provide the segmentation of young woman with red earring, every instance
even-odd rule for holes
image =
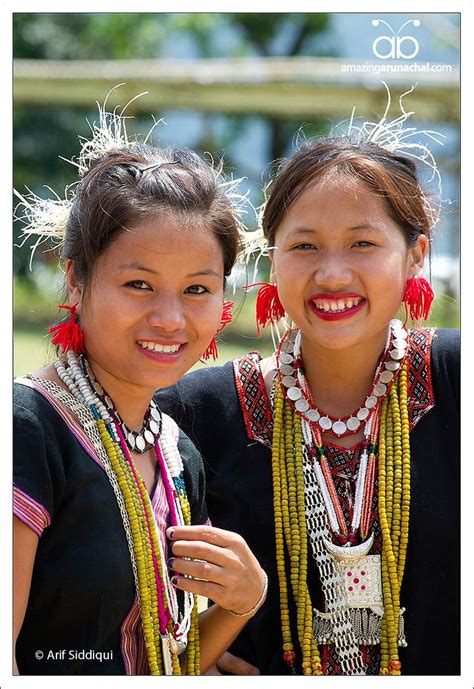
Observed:
[[[232,318],[230,302],[224,302],[225,281],[233,266],[241,236],[238,209],[221,174],[188,149],[161,149],[127,139],[124,118],[103,111],[92,141],[85,141],[79,159],[80,180],[64,201],[20,197],[26,235],[55,236],[60,242],[69,302],[59,307],[68,312],[67,318],[49,330],[58,355],[54,364],[16,380],[14,426],[14,576],[15,674],[167,674],[199,674],[208,670],[266,598],[267,577],[241,536],[209,525],[202,460],[191,442],[151,399],[156,389],[175,383],[200,357],[217,356],[216,336]],[[213,599],[215,606],[198,614],[197,594]]]
[[[270,581],[267,602],[218,663],[218,669],[234,673],[337,675],[459,674],[459,333],[422,326],[408,328],[408,317],[420,321],[428,316],[434,293],[422,273],[436,219],[434,211],[420,185],[411,147],[403,151],[404,134],[398,125],[408,116],[395,121],[394,130],[386,122],[369,128],[367,137],[335,137],[303,145],[282,167],[270,186],[262,218],[263,242],[271,260],[270,283],[261,285],[257,305],[257,328],[286,316],[286,326],[274,355],[264,360],[255,352],[215,369],[188,374],[174,387],[160,392],[156,398],[199,445],[207,467],[209,508],[214,523],[241,533],[265,566]],[[386,131],[385,139],[373,133]]]

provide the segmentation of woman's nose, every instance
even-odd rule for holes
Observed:
[[[317,286],[325,290],[332,291],[340,290],[350,285],[353,281],[353,272],[351,268],[339,254],[332,256],[326,256],[325,258],[317,268],[314,273],[314,281]]]
[[[173,332],[181,330],[185,327],[186,321],[183,306],[180,299],[169,296],[160,296],[154,300],[147,313],[146,318],[148,326],[159,329],[165,332]]]

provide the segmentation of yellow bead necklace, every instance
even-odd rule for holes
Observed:
[[[130,551],[132,566],[136,579],[136,587],[150,674],[154,675],[173,674],[183,674],[178,654],[183,646],[175,638],[178,628],[176,595],[170,582],[165,555],[161,545],[151,504],[145,484],[128,450],[119,426],[101,402],[83,372],[74,353],[70,351],[67,355],[67,361],[56,362],[56,370],[73,394],[89,408],[96,422],[102,444],[117,482],[128,519],[123,523],[132,546]],[[182,470],[182,463],[175,443],[170,442],[169,434],[162,434],[160,441],[165,461],[161,469],[169,474],[168,479],[172,481],[174,504],[169,506],[180,523],[191,524],[190,506],[186,494]],[[199,635],[197,597],[187,594],[193,600],[188,615],[185,667],[186,674],[200,674]]]
[[[289,609],[289,594],[293,596],[297,612],[296,627],[302,674],[323,675],[319,650],[313,635],[313,612],[307,584],[308,554],[307,550],[308,534],[305,512],[305,489],[303,471],[303,440],[300,414],[285,396],[287,389],[276,381],[274,400],[274,421],[272,451],[273,500],[274,508],[276,556],[280,593],[280,607],[284,660],[291,674],[296,674],[296,652],[292,636]],[[407,550],[410,500],[410,447],[407,386],[407,364],[401,362],[400,370],[380,408],[380,423],[373,426],[366,481],[370,481],[370,471],[378,474],[378,507],[382,541],[381,570],[384,611],[381,634],[381,657],[380,674],[400,674],[401,665],[398,655],[400,596]],[[361,529],[367,530],[369,516],[366,508],[362,515]],[[376,453],[378,445],[378,472],[376,468]],[[287,560],[290,581],[288,586],[287,573]]]

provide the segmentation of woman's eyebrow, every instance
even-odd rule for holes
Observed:
[[[123,271],[132,270],[136,270],[151,273],[159,276],[159,271],[154,270],[140,263],[136,262],[131,262],[118,265],[118,270]],[[187,275],[186,277],[189,278],[201,276],[214,276],[220,279],[222,278],[222,275],[211,268],[206,268]]]
[[[370,224],[371,223],[361,223],[356,225],[348,227],[348,230],[361,230],[378,231],[379,228]]]

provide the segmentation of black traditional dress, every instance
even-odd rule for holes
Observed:
[[[78,674],[82,675],[121,674],[148,674],[148,664],[131,562],[125,532],[115,494],[101,462],[83,429],[71,413],[31,380],[23,378],[24,384],[14,385],[14,483],[13,496],[14,514],[37,533],[39,538],[26,614],[16,645],[16,656],[20,674]],[[203,466],[200,455],[187,437],[174,424],[180,454],[183,460],[185,481],[193,525],[207,522]],[[164,532],[169,523],[169,510],[162,478],[158,470],[150,498],[165,552],[167,547]]]
[[[460,673],[460,518],[459,495],[460,472],[459,457],[459,332],[447,330],[420,329],[410,331],[408,355],[409,367],[409,413],[411,432],[411,500],[408,552],[400,601],[405,611],[405,633],[408,646],[399,650],[403,674],[424,675],[454,675]],[[187,375],[175,386],[159,392],[155,398],[161,409],[173,417],[202,453],[206,474],[208,510],[213,525],[238,532],[243,536],[269,576],[269,590],[266,603],[244,629],[229,650],[258,667],[262,674],[286,674],[287,670],[283,661],[273,514],[271,456],[272,414],[259,364],[260,355],[250,354],[223,366],[200,370]],[[333,444],[328,446],[327,456],[338,493],[347,518],[359,464],[359,445],[346,450]],[[314,607],[324,611],[324,601],[314,560],[308,559],[308,586]],[[324,645],[322,652],[324,674],[340,674],[340,667],[332,647]],[[361,648],[368,674],[378,674],[379,647]],[[374,526],[375,540],[371,553],[381,553],[380,530],[377,521]],[[293,638],[297,638],[295,625],[296,613],[291,609]]]

